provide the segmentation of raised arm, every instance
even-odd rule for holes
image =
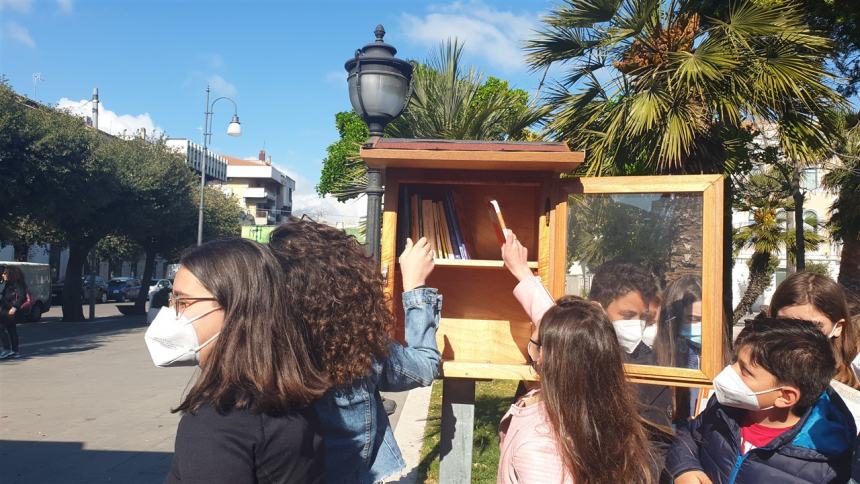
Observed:
[[[502,247],[502,258],[507,268],[519,282],[513,291],[514,295],[528,315],[535,326],[533,338],[536,336],[542,316],[555,302],[542,283],[540,278],[534,275],[528,265],[528,250],[517,239],[513,232],[508,231],[506,235],[506,242]]]
[[[436,343],[436,333],[440,321],[442,298],[436,289],[425,287],[426,279],[434,268],[432,252],[426,239],[422,238],[414,244],[409,238],[403,253],[399,258],[404,291],[402,297],[405,315],[405,337],[406,347],[394,342],[389,345],[389,354],[383,365],[379,386],[382,391],[401,391],[431,384],[438,375],[441,356]]]

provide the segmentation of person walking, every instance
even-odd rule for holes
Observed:
[[[19,268],[14,266],[7,266],[0,276],[4,285],[0,298],[0,336],[3,348],[0,352],[0,359],[19,358],[19,340],[16,326],[18,321],[23,317],[22,308],[27,298],[27,289],[23,274]]]

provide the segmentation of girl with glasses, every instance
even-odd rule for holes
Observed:
[[[247,483],[316,483],[324,481],[322,444],[316,417],[310,406],[328,387],[329,380],[309,351],[308,328],[291,314],[279,291],[285,284],[284,275],[276,259],[266,247],[250,240],[232,239],[210,242],[191,250],[181,258],[169,305],[162,308],[146,332],[145,340],[154,363],[161,367],[199,365],[200,372],[194,384],[175,411],[183,414],[177,431],[174,458],[166,482]]]

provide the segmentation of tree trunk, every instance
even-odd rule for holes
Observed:
[[[860,240],[856,235],[853,237],[844,237],[841,255],[840,268],[838,278],[839,283],[858,294],[860,294]]]
[[[18,262],[27,262],[29,257],[29,251],[30,247],[29,244],[23,243],[13,243],[14,255],[14,260]]]
[[[786,241],[786,274],[790,275],[796,272],[796,265],[797,246],[793,249],[787,246],[788,244]],[[785,211],[786,223],[786,232],[789,234],[796,233],[795,222],[795,218],[794,214],[797,211]],[[794,262],[792,262],[792,256],[794,256]]]
[[[749,311],[754,303],[764,292],[770,284],[773,270],[770,263],[771,253],[755,253],[752,257],[750,264],[749,282],[745,292],[734,311],[732,319],[733,324],[737,324]]]
[[[155,264],[155,251],[148,249],[145,254],[145,264],[143,274],[141,281],[141,288],[135,302],[134,311],[135,314],[146,314],[146,309],[145,305],[149,289],[149,282],[153,275]]]
[[[799,185],[794,187],[793,197],[795,206],[794,218],[795,222],[795,267],[798,272],[805,270],[805,253],[804,220],[804,195],[801,191]]]
[[[84,316],[82,306],[82,271],[84,259],[88,251],[84,244],[80,242],[74,242],[69,244],[69,256],[66,268],[64,285],[63,290],[63,301],[62,306],[64,322],[75,322],[84,320]]]

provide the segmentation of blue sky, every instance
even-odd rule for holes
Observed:
[[[382,22],[387,32],[385,40],[398,48],[398,57],[423,60],[445,39],[455,35],[465,42],[465,61],[488,75],[494,75],[533,92],[541,76],[526,69],[519,46],[555,2],[546,0],[528,2],[310,1],[272,1],[0,0],[0,74],[6,76],[16,92],[34,96],[33,73],[41,73],[42,81],[37,83],[35,96],[39,101],[89,111],[92,107],[83,103],[98,86],[104,111],[100,116],[100,128],[118,132],[145,127],[201,142],[205,86],[210,83],[214,95],[228,95],[238,101],[243,137],[231,138],[224,133],[233,109],[225,101],[216,105],[212,149],[238,157],[255,157],[263,146],[278,165],[297,179],[296,206],[316,207],[332,219],[342,215],[347,222],[363,213],[364,202],[347,206],[313,196],[326,146],[336,139],[334,113],[350,109],[343,65],[356,49],[373,40],[373,27]]]

